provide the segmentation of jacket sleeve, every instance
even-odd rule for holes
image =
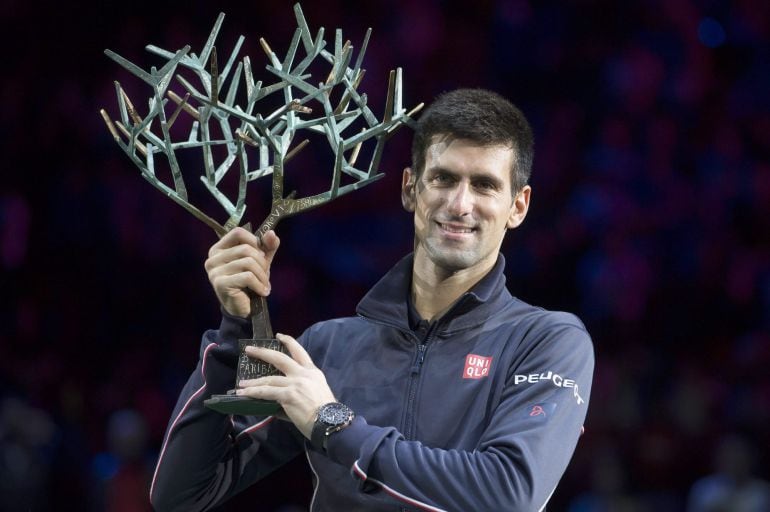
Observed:
[[[368,425],[364,418],[356,418],[349,427],[332,436],[328,442],[328,455],[332,460],[351,468],[351,476],[359,480],[358,491],[387,495],[396,501],[424,510],[512,510],[529,512],[543,510],[573,454],[586,415],[594,363],[592,343],[584,328],[570,323],[553,326],[543,333],[525,350],[526,356],[513,362],[508,370],[505,387],[500,400],[476,448],[472,451],[434,449],[415,441],[408,441],[394,428]]]
[[[206,332],[203,337],[198,365],[182,391],[168,425],[150,489],[150,501],[157,511],[177,510],[192,511],[206,510],[220,504],[303,451],[302,436],[290,423],[276,420],[272,417],[262,418],[244,417],[221,414],[205,407],[203,402],[213,394],[223,394],[235,384],[238,338],[250,338],[248,322],[224,314],[220,330]]]

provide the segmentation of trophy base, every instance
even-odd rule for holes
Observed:
[[[204,405],[208,408],[224,414],[229,414],[247,416],[270,416],[282,411],[282,408],[278,402],[258,399],[229,394],[223,395],[213,395],[208,399],[204,401]]]
[[[277,402],[236,395],[234,390],[230,390],[225,394],[213,395],[203,403],[206,407],[221,413],[248,416],[270,416],[282,411],[281,406]],[[268,376],[282,375],[275,367],[261,360],[253,359],[246,355],[245,350],[246,346],[256,346],[288,353],[283,344],[275,338],[256,338],[239,340],[239,349],[236,385],[243,380],[255,379]]]

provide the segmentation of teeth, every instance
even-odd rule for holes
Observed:
[[[456,233],[471,233],[473,229],[469,228],[461,228],[445,225],[447,224],[441,224],[441,227],[445,230],[449,232]]]

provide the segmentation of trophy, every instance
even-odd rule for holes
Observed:
[[[159,69],[153,66],[148,72],[108,49],[105,54],[153,89],[146,112],[138,110],[118,81],[115,85],[120,119],[113,121],[103,108],[100,112],[113,138],[141,172],[142,177],[221,236],[239,225],[251,230],[251,222],[244,222],[247,189],[251,181],[272,175],[270,212],[254,233],[260,238],[283,218],[314,208],[369,184],[384,176],[378,168],[386,140],[402,125],[414,126],[413,115],[423,107],[423,103],[408,112],[402,107],[402,69],[390,71],[384,115],[380,121],[368,105],[366,94],[357,92],[365,71],[361,66],[371,32],[369,27],[354,62],[352,42],[343,40],[341,29],[336,29],[333,47],[327,50],[323,27],[313,37],[299,4],[294,5],[297,27],[283,60],[260,38],[260,43],[270,62],[265,67],[274,84],[255,81],[249,56],[237,59],[245,37],[241,36],[220,72],[215,42],[225,16],[221,12],[199,56],[187,46],[174,53],[149,44],[145,50],[168,61]],[[286,164],[308,145],[308,138],[295,145],[293,140],[299,132],[319,134],[335,157],[328,190],[300,198],[295,191],[284,194]],[[250,344],[284,351],[282,344],[274,338],[265,299],[249,291],[253,339],[239,340],[236,382],[279,373],[272,365],[248,358],[243,350]],[[191,153],[203,156],[202,184],[228,216],[223,225],[191,202],[181,169]],[[224,414],[267,415],[280,411],[279,403],[235,395],[234,389],[205,401],[206,406]],[[311,70],[320,66],[331,67],[325,80],[313,82]],[[368,164],[356,166],[363,144],[372,147]],[[270,112],[258,112],[256,106],[268,97],[274,101]],[[169,88],[174,77],[185,91],[184,97]],[[227,175],[231,191],[223,185]],[[189,129],[180,122],[185,116]]]

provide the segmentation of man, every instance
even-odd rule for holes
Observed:
[[[537,309],[511,296],[505,287],[504,258],[499,252],[506,231],[520,225],[528,211],[531,189],[528,183],[533,153],[532,131],[522,113],[499,95],[483,90],[457,90],[440,96],[420,119],[413,143],[413,167],[403,170],[402,201],[405,210],[414,213],[415,251],[396,264],[359,303],[356,316],[312,325],[298,340],[278,334],[290,354],[249,347],[248,356],[272,363],[286,375],[240,382],[239,395],[279,401],[289,421],[224,416],[203,408],[203,399],[231,388],[235,373],[237,339],[248,337],[249,301],[244,288],[265,296],[270,293],[269,268],[280,241],[271,231],[260,242],[247,231],[236,228],[212,247],[205,268],[225,312],[220,329],[204,334],[200,363],[181,395],[167,432],[151,490],[151,500],[158,509],[201,510],[220,503],[303,451],[314,471],[315,489],[310,510],[542,510],[567,466],[583,426],[590,391],[594,357],[590,338],[576,316]]]

